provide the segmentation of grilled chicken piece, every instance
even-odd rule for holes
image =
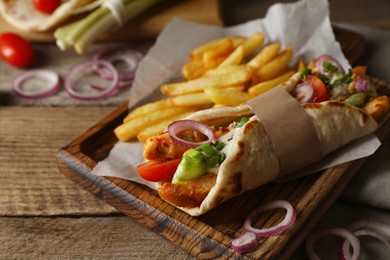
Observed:
[[[211,189],[215,184],[217,175],[213,174],[208,174],[197,178],[193,180],[177,184],[173,184],[168,182],[163,184],[158,190],[160,197],[174,205],[180,207],[192,208],[200,205]]]
[[[144,144],[144,158],[148,160],[160,160],[173,159],[180,158],[189,148],[180,145],[174,142],[168,133],[166,132],[159,135],[154,136],[147,139]],[[182,139],[187,140],[193,142],[200,142],[207,139],[206,137],[200,133],[196,131],[185,131],[179,135]],[[216,138],[217,138],[227,132],[229,128],[219,128],[216,132],[212,126]]]
[[[177,144],[173,141],[168,133],[164,133],[159,135],[151,137],[146,140],[144,144],[144,158],[148,160],[156,160],[156,159],[160,160],[173,159],[181,157],[188,148],[181,146]]]

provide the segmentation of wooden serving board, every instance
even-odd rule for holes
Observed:
[[[58,167],[64,175],[105,201],[123,213],[133,218],[139,222],[200,259],[287,259],[304,240],[311,230],[338,197],[354,175],[366,160],[366,158],[348,162],[314,174],[295,180],[283,183],[271,183],[232,199],[224,203],[213,210],[199,217],[193,217],[185,213],[160,199],[156,191],[152,190],[145,186],[122,179],[110,177],[100,177],[93,175],[91,171],[97,163],[107,157],[110,150],[117,141],[112,129],[121,124],[127,113],[128,104],[123,104],[111,114],[104,118],[80,136],[59,150],[57,157]],[[243,224],[245,218],[249,212],[259,205],[266,202],[279,199],[288,200],[297,211],[297,220],[291,228],[279,235],[262,239],[259,246],[255,251],[240,255],[231,250],[231,241],[244,231]],[[360,35],[335,28],[336,35],[351,63],[355,63],[363,51],[364,42]],[[264,213],[256,224],[259,228],[273,225],[281,221],[285,213],[281,210]],[[375,134],[382,140],[390,133],[390,120],[386,120]],[[390,94],[390,84],[373,78],[372,82],[388,94]]]
[[[190,21],[207,24],[222,25],[222,20],[220,16],[220,11],[219,0],[188,0],[184,1],[177,0],[171,1],[160,3],[144,13],[121,28],[113,31],[99,38],[99,40],[129,40],[151,38],[156,37],[170,20],[175,17]],[[53,31],[43,32],[26,32],[19,29],[6,22],[0,14],[0,33],[8,31],[15,32],[32,41],[43,42],[50,42],[54,41]]]

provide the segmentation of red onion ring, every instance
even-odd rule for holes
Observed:
[[[182,146],[186,147],[193,148],[206,143],[209,143],[215,140],[214,132],[212,130],[209,126],[203,123],[197,121],[191,120],[179,120],[170,124],[167,129],[170,136],[174,142]],[[188,130],[194,130],[200,132],[206,136],[209,139],[201,142],[193,142],[186,140],[183,139],[177,136],[180,132],[186,131]]]
[[[97,61],[91,60],[81,63],[76,66],[71,70],[69,72],[65,79],[64,85],[66,90],[70,96],[76,99],[88,101],[102,99],[110,96],[115,93],[118,89],[118,84],[119,80],[118,77],[118,73],[114,67],[108,62],[100,60]],[[96,95],[90,94],[84,94],[76,92],[73,88],[73,83],[79,78],[79,74],[86,68],[94,69],[97,66],[102,66],[111,71],[113,78],[111,85],[105,88]]]
[[[328,71],[323,65],[324,62],[327,62],[331,64],[336,67],[337,67],[338,72],[345,74],[345,72],[343,68],[339,62],[331,56],[329,55],[321,55],[315,59],[315,65],[317,69],[318,69],[320,73],[327,74],[328,72]]]
[[[296,213],[294,209],[291,204],[287,201],[283,200],[277,200],[260,206],[252,211],[245,220],[244,224],[247,231],[255,233],[257,237],[266,237],[278,234],[284,231],[290,227],[295,221],[296,217]],[[286,214],[284,219],[278,224],[270,228],[261,229],[257,229],[252,227],[252,223],[257,217],[261,213],[272,209],[276,209],[281,208],[286,209]]]
[[[382,243],[389,249],[390,249],[390,242],[386,240],[386,238],[380,234],[371,230],[365,229],[361,229],[352,232],[356,237],[363,236],[368,236],[372,237],[376,239]],[[347,259],[351,258],[350,253],[350,248],[351,244],[349,240],[344,240],[341,244],[339,252],[339,255],[344,258],[342,259]]]
[[[94,55],[92,59],[96,61],[99,60],[103,60],[108,62],[115,67],[114,62],[121,61],[127,64],[128,68],[122,69],[116,68],[118,72],[120,81],[131,81],[134,79],[137,68],[139,63],[144,56],[139,52],[131,49],[120,49],[118,50],[108,50],[100,52]],[[96,69],[101,77],[110,81],[112,78],[111,72],[97,66]]]
[[[345,255],[340,255],[341,258],[355,260],[359,259],[361,247],[360,246],[360,242],[355,235],[351,232],[345,229],[339,228],[330,228],[332,229],[327,229],[312,233],[308,238],[306,241],[306,252],[309,259],[313,259],[317,260],[320,259],[316,254],[313,249],[313,246],[316,241],[324,236],[333,235],[342,237],[348,240],[353,249],[353,253],[351,257],[349,254]]]
[[[238,253],[245,253],[249,252],[253,250],[258,246],[258,242],[256,234],[255,234],[252,232],[247,231],[241,235],[233,240],[232,243],[232,250]]]
[[[60,76],[56,72],[40,69],[35,70],[30,70],[23,73],[17,77],[13,81],[13,90],[18,96],[29,99],[37,99],[47,97],[55,94],[59,91],[61,87],[60,80]],[[29,92],[22,89],[22,85],[24,81],[33,77],[37,77],[44,78],[52,82],[49,88],[34,92]]]
[[[314,89],[313,88],[309,82],[305,82],[300,84],[299,84],[293,89],[292,94],[302,103],[309,103],[314,101],[315,97]]]
[[[276,200],[260,206],[256,208],[249,214],[245,220],[244,225],[246,231],[241,235],[233,240],[232,241],[232,248],[234,252],[241,253],[245,253],[254,250],[258,245],[258,237],[266,237],[278,234],[284,231],[290,227],[295,221],[296,217],[296,213],[292,206],[288,201],[282,200]],[[278,224],[270,228],[261,229],[257,229],[252,227],[252,222],[257,218],[260,213],[273,209],[278,209],[276,208],[281,208],[286,209],[287,212],[284,219]]]

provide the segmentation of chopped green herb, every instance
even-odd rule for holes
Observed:
[[[242,127],[243,125],[249,121],[249,118],[243,117],[242,117],[238,123],[237,123],[235,127],[238,128]]]
[[[322,74],[318,74],[318,78],[323,81],[326,86],[329,85],[330,80],[329,79],[326,75]]]
[[[337,67],[332,64],[328,62],[324,62],[323,65],[324,69],[325,68],[330,72],[334,73],[338,71]]]
[[[302,76],[312,75],[310,74],[312,74],[312,70],[310,68],[304,67],[306,68],[303,68],[301,72]]]

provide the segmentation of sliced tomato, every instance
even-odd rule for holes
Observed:
[[[306,76],[306,81],[310,83],[313,88],[315,97],[314,98],[313,102],[319,102],[326,101],[328,98],[328,91],[324,83],[321,79],[314,75],[308,75],[310,76]]]
[[[49,14],[53,13],[61,4],[62,3],[61,0],[32,0],[35,7],[38,11]]]
[[[162,181],[169,181],[172,179],[175,172],[182,158],[178,158],[178,159],[167,160],[163,161],[154,160],[138,165],[137,168],[139,174],[142,178],[146,180],[155,182]]]

